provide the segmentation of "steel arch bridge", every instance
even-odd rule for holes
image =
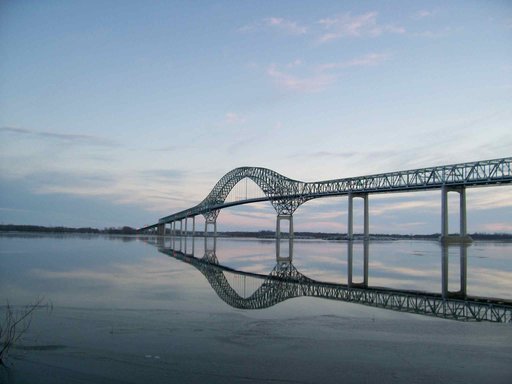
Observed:
[[[463,299],[448,298],[438,294],[418,291],[368,287],[351,287],[345,284],[338,284],[315,281],[300,273],[290,261],[284,262],[278,262],[269,275],[264,275],[253,273],[238,271],[219,264],[215,255],[207,254],[201,259],[170,248],[158,248],[159,252],[191,264],[202,273],[218,296],[230,306],[240,309],[264,309],[275,305],[286,300],[298,297],[314,297],[349,302],[402,312],[412,313],[455,320],[472,321],[512,322],[512,303],[487,299],[467,297]],[[261,281],[261,285],[248,297],[243,297],[239,295],[226,278],[225,273],[230,273],[248,277],[252,277]]]
[[[460,193],[461,205],[461,237],[466,236],[465,229],[466,214],[465,205],[465,189],[469,187],[502,185],[512,183],[512,157],[447,165],[347,178],[313,182],[307,182],[291,179],[267,168],[255,167],[242,167],[234,169],[223,176],[215,185],[209,194],[197,206],[163,217],[157,223],[138,229],[142,231],[157,229],[159,234],[165,234],[165,225],[180,222],[199,215],[205,216],[205,233],[209,224],[215,224],[220,210],[227,207],[263,201],[269,201],[277,212],[279,228],[279,218],[288,218],[290,222],[290,232],[292,232],[292,216],[296,209],[307,201],[318,198],[349,195],[349,233],[352,227],[352,197],[362,197],[365,201],[365,237],[368,237],[367,218],[367,202],[369,194],[432,190],[433,189],[442,189],[442,236],[448,236],[448,207],[446,201],[448,191],[454,191]],[[263,190],[264,197],[248,197],[228,202],[226,198],[236,185],[246,178],[251,180]],[[348,233],[350,239],[352,234]]]

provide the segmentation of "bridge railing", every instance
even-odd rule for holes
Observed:
[[[306,184],[303,194],[333,194],[363,192],[387,192],[439,188],[444,185],[482,185],[500,183],[510,183],[512,179],[512,157],[507,158],[449,165],[378,174],[351,178],[339,179]]]
[[[473,297],[467,297],[463,299],[456,299],[444,297],[440,294],[418,291],[393,289],[382,287],[351,287],[345,284],[328,283],[312,280],[295,269],[292,263],[278,264],[268,276],[255,273],[239,271],[219,264],[209,262],[170,248],[159,248],[159,252],[186,262],[198,269],[206,278],[219,297],[228,304],[236,308],[245,309],[261,309],[270,307],[286,300],[302,296],[328,299],[348,302],[397,311],[464,321],[512,322],[512,304],[503,300],[497,300]],[[260,287],[247,297],[241,297],[229,283],[225,275],[226,273],[252,277],[261,281]]]
[[[273,171],[263,168],[244,167],[235,169],[224,176],[216,185],[208,197],[199,204],[193,207],[159,219],[158,224],[167,223],[230,206],[258,201],[281,201],[297,199],[301,203],[311,199],[329,196],[338,196],[353,193],[379,193],[435,189],[444,186],[471,186],[512,183],[512,157],[496,159],[400,171],[363,176],[314,182],[305,182],[289,179]],[[246,177],[265,184],[264,190],[266,197],[251,198],[227,202],[223,200],[234,186]]]

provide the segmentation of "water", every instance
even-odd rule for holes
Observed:
[[[251,382],[274,381],[311,382],[368,381],[421,382],[449,378],[471,382],[492,378],[497,382],[507,382],[512,376],[512,332],[510,324],[465,323],[310,297],[293,298],[261,310],[244,310],[232,307],[216,293],[204,275],[190,263],[159,252],[172,246],[201,258],[206,252],[203,238],[177,241],[127,237],[26,235],[1,235],[0,240],[0,302],[21,306],[41,297],[54,309],[36,311],[33,321],[19,348],[11,351],[12,368],[1,377],[10,382],[31,382],[36,378],[42,382],[107,382],[115,379],[122,382],[168,382],[174,379],[184,382]],[[443,265],[447,270],[448,291],[455,292],[461,288],[461,254],[465,255],[467,275],[465,287],[468,296],[489,297],[512,300],[512,243],[477,242],[462,250],[457,246],[444,249],[435,241],[371,241],[367,250],[368,286],[443,293]],[[364,282],[364,244],[356,241],[351,248],[346,242],[297,240],[293,244],[293,265],[301,275],[317,281],[346,285],[349,281],[349,263],[352,259],[352,282]],[[215,243],[215,257],[220,264],[241,271],[267,275],[276,267],[275,240],[220,239]],[[248,297],[257,290],[262,281],[226,271],[226,279],[239,297]],[[418,368],[418,358],[429,363]],[[372,376],[368,364],[378,369]],[[211,250],[213,245],[209,239],[206,250]]]
[[[58,306],[98,306],[112,308],[167,308],[176,295],[186,295],[187,306],[211,294],[211,288],[205,287],[204,277],[194,268],[158,252],[157,245],[140,239],[127,237],[73,236],[20,236],[0,236],[0,299],[19,304],[30,302],[36,295],[42,295]],[[442,248],[437,241],[372,241],[369,246],[368,265],[368,285],[404,289],[410,289],[440,293],[442,288]],[[476,242],[467,248],[467,294],[471,296],[496,297],[512,301],[512,243]],[[293,264],[304,275],[315,280],[336,283],[347,283],[349,246],[344,242],[296,240],[294,244]],[[218,263],[241,271],[268,274],[275,265],[275,240],[233,239],[219,238],[216,245]],[[460,246],[448,247],[449,290],[455,291],[460,287]],[[363,242],[355,242],[353,246],[353,282],[363,281]],[[200,257],[204,256],[204,240],[198,237],[194,244],[194,255]],[[192,252],[192,239],[187,238],[187,253]],[[189,292],[200,290],[196,296],[189,298]],[[167,238],[163,245],[170,248],[171,241]],[[180,242],[175,241],[175,248],[179,250]],[[185,251],[185,240],[180,245]]]

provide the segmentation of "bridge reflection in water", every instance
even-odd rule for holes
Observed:
[[[219,263],[216,251],[217,238],[204,238],[204,253],[199,257],[194,256],[195,238],[173,238],[170,247],[166,247],[163,238],[150,238],[149,242],[155,241],[159,251],[169,256],[190,264],[203,274],[219,297],[232,307],[242,309],[261,309],[270,307],[288,299],[305,296],[343,301],[392,310],[456,320],[471,321],[512,322],[512,302],[507,300],[467,296],[466,290],[467,268],[467,245],[459,245],[460,253],[460,285],[458,291],[448,291],[448,267],[449,263],[448,246],[442,246],[441,263],[442,284],[441,293],[368,286],[369,242],[364,241],[363,264],[363,279],[357,283],[353,281],[353,242],[347,242],[347,284],[341,284],[319,281],[309,278],[296,269],[291,258],[283,258],[276,255],[276,265],[268,275],[235,270]]]

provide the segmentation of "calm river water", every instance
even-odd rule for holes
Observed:
[[[190,263],[169,256],[158,251],[171,247],[192,253],[200,259],[206,252],[203,238],[180,240],[126,237],[34,235],[4,235],[0,235],[0,304],[8,302],[18,309],[40,297],[49,305],[35,312],[32,324],[18,346],[10,351],[8,368],[0,373],[0,382],[175,382],[341,382],[481,382],[490,379],[506,383],[512,379],[512,324],[460,322],[368,307],[356,304],[308,297],[289,299],[266,309],[246,310],[234,308],[219,296],[202,273]],[[469,296],[490,297],[512,300],[512,243],[476,242],[464,249],[454,246],[444,250],[436,241],[371,241],[367,249],[368,286],[442,293],[443,260],[448,269],[448,291],[458,291],[461,286],[461,265],[466,269],[465,288]],[[349,262],[353,265],[352,279],[355,283],[364,281],[364,244],[333,241],[295,240],[293,247],[293,265],[300,274],[317,281],[346,284],[349,278]],[[221,265],[237,270],[267,275],[276,267],[275,240],[218,238],[215,245],[215,257]],[[257,283],[225,273],[233,289],[245,298],[258,288]]]

